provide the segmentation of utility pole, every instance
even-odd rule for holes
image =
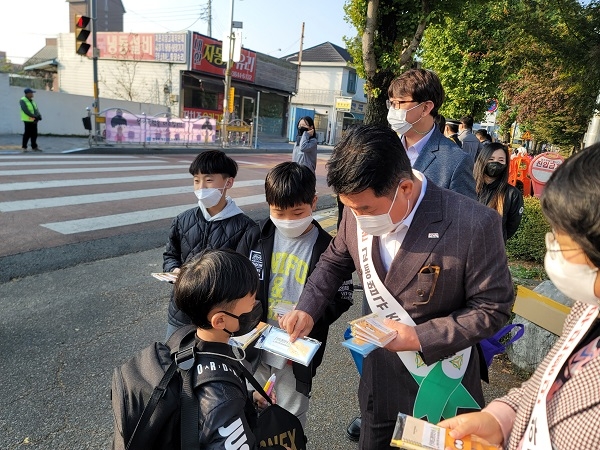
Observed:
[[[299,89],[300,73],[302,59],[303,45],[304,32],[305,24],[306,23],[302,22],[300,48],[298,56],[298,66],[297,70],[296,87],[296,92],[297,94]]]
[[[229,99],[229,94],[231,86],[231,73],[234,44],[233,27],[234,5],[234,0],[231,0],[229,28],[229,47],[227,55],[222,55],[222,57],[227,57],[227,62],[225,74],[225,85],[223,103],[223,116],[221,127],[221,142],[223,147],[228,146],[227,125],[229,121],[229,101],[233,102],[233,98]]]
[[[207,8],[208,18],[208,26],[207,33],[209,37],[212,37],[212,0],[208,0]]]
[[[94,104],[93,103],[94,111],[94,130],[97,138],[100,134],[98,119],[99,115],[99,102],[98,79],[98,61],[97,38],[97,0],[91,0],[92,32],[92,50],[93,72],[93,82]]]

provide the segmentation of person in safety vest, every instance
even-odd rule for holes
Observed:
[[[24,123],[24,130],[22,142],[22,150],[27,152],[27,145],[29,140],[31,139],[31,147],[33,151],[42,151],[37,144],[37,138],[38,132],[37,127],[37,123],[43,119],[39,111],[36,103],[33,99],[35,91],[27,87],[24,91],[24,96],[20,99],[21,119]]]

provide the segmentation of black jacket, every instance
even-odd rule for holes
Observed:
[[[298,363],[293,362],[293,369],[297,384],[297,391],[308,396],[310,392],[314,375],[322,360],[330,325],[352,306],[353,283],[351,279],[344,282],[330,302],[323,316],[315,324],[311,332],[308,336],[321,342],[322,344],[308,367]],[[267,322],[269,281],[271,272],[271,257],[273,252],[275,232],[276,228],[270,219],[265,219],[246,234],[236,250],[240,253],[249,257],[256,266],[261,279],[256,298],[262,302],[263,310],[263,321]],[[315,219],[312,223],[318,228],[318,236],[312,252],[308,270],[308,278],[315,267],[322,253],[326,250],[332,238],[319,224]],[[258,363],[259,355],[249,347],[246,352],[248,358],[254,365]]]
[[[519,189],[511,185],[508,185],[504,196],[502,223],[503,238],[505,242],[515,234],[521,222],[523,210],[523,196]],[[480,203],[487,204],[490,202],[492,193],[494,186],[494,182],[488,185],[484,185],[482,190],[478,195]]]
[[[179,267],[205,249],[221,249],[225,248],[235,250],[243,235],[257,224],[245,214],[238,214],[225,219],[210,222],[205,219],[199,207],[195,207],[180,214],[173,220],[165,250],[163,254],[163,272],[170,272]],[[191,324],[189,317],[177,308],[172,295],[169,307],[169,323],[176,325]]]

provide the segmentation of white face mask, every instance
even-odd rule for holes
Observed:
[[[294,238],[298,237],[304,233],[312,222],[313,219],[312,214],[306,217],[298,219],[276,219],[271,214],[270,218],[276,227],[285,237],[290,238]]]
[[[210,208],[218,204],[222,197],[222,192],[224,188],[220,189],[216,188],[204,188],[193,191],[195,194],[199,201],[199,205],[203,206],[206,208]]]
[[[407,122],[406,119],[407,112],[418,107],[423,103],[419,103],[419,104],[407,110],[403,109],[394,109],[392,106],[388,111],[387,120],[393,130],[399,135],[403,135],[411,129],[413,125],[420,121],[423,118],[421,117],[416,121],[412,123]]]
[[[407,217],[410,211],[410,200],[408,200],[408,204],[406,214],[398,223],[394,223],[391,217],[391,211],[396,199],[399,187],[398,185],[393,201],[387,213],[378,215],[356,215],[353,210],[353,213],[361,230],[370,235],[375,236],[380,236],[389,233],[400,225]]]
[[[585,264],[577,264],[567,261],[560,250],[560,245],[555,239],[552,233],[546,233],[546,244],[547,250],[544,262],[545,269],[550,279],[553,283],[563,294],[572,299],[593,305],[600,305],[600,298],[595,296],[594,288],[598,272],[598,268],[592,268]]]

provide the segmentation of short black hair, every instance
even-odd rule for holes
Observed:
[[[458,124],[455,122],[448,122],[447,120],[446,125],[446,127],[453,133],[458,133],[459,129]]]
[[[257,292],[259,284],[257,270],[247,257],[230,249],[207,249],[183,265],[175,283],[174,292],[175,303],[179,309],[189,316],[193,324],[200,328],[207,329],[212,328],[207,314],[214,308],[232,309],[235,301]]]
[[[283,162],[271,169],[268,173],[265,180],[265,195],[267,203],[271,206],[283,209],[290,207],[294,207],[303,204],[312,204],[316,193],[316,178],[311,169],[306,166],[293,162]]]
[[[439,78],[436,73],[430,70],[422,69],[409,69],[396,78],[392,80],[388,89],[388,98],[411,97],[416,102],[422,103],[428,101],[433,102],[434,107],[430,113],[431,117],[436,117],[439,109],[443,104],[445,97],[444,89]]]
[[[473,133],[477,136],[479,136],[491,141],[491,134],[490,136],[486,129],[482,128],[481,128],[477,130]]]
[[[469,116],[463,116],[462,118],[461,116],[460,122],[462,125],[468,129],[472,129],[474,124],[474,120],[473,117]]]
[[[336,194],[346,195],[360,193],[371,187],[377,197],[389,195],[397,186],[401,179],[412,179],[412,171],[409,159],[398,135],[388,127],[376,125],[356,125],[348,128],[340,142],[335,146],[331,157],[326,166],[328,170],[327,182]]]
[[[237,163],[223,152],[219,150],[209,150],[201,153],[196,157],[189,167],[189,171],[191,175],[208,174],[220,174],[235,178],[237,174],[238,168]]]
[[[565,233],[579,245],[593,264],[600,269],[600,142],[584,149],[568,159],[556,169],[549,179],[541,196],[541,203],[542,211],[554,230]]]

